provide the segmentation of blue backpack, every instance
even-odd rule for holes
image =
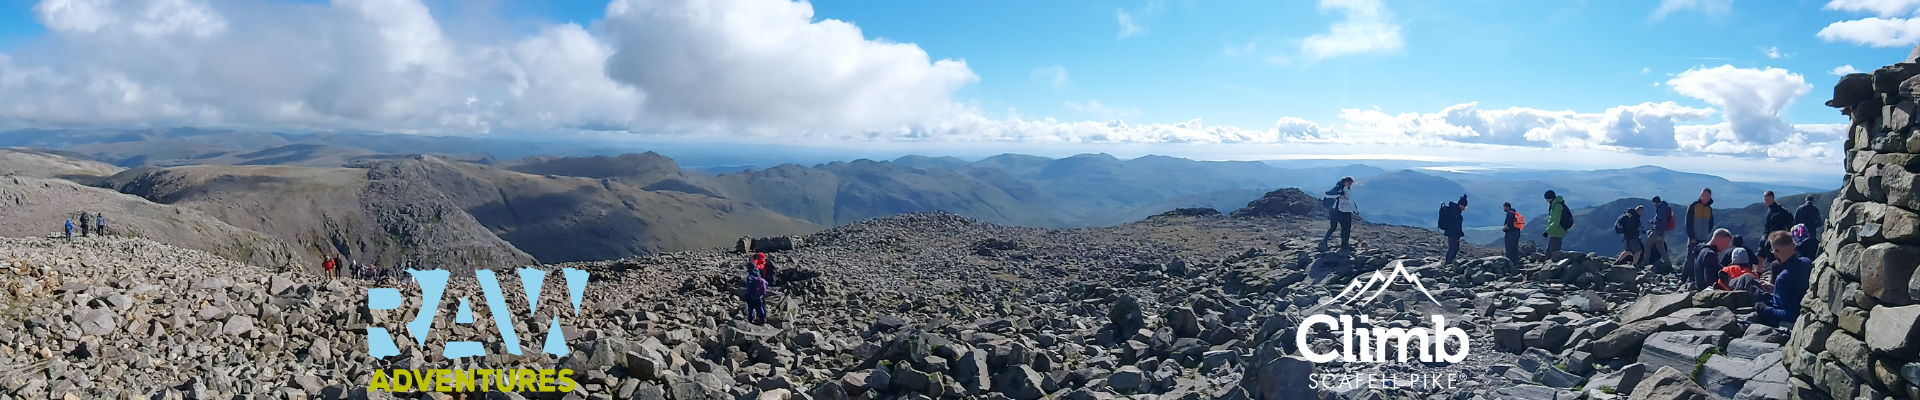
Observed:
[[[767,282],[758,275],[754,274],[749,276],[746,282],[747,286],[745,292],[745,297],[749,299],[758,299],[764,297],[767,290]]]

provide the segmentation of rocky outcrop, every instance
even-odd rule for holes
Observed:
[[[1296,188],[1284,188],[1268,192],[1260,198],[1248,203],[1245,207],[1234,211],[1229,215],[1236,218],[1268,217],[1285,215],[1307,217],[1324,217],[1326,212],[1320,199],[1311,196]]]
[[[1920,190],[1920,134],[1915,133],[1914,118],[1920,107],[1920,61],[1911,59],[1867,73],[1844,76],[1834,89],[1834,98],[1826,103],[1851,117],[1846,144],[1846,178],[1841,197],[1835,199],[1821,237],[1823,247],[1815,263],[1810,290],[1794,328],[1787,356],[1793,393],[1800,399],[1920,398],[1920,363],[1915,359],[1920,345],[1915,327],[1920,310],[1920,282],[1913,273],[1920,260]]]

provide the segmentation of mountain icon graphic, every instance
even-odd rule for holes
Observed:
[[[1370,303],[1387,291],[1393,282],[1403,280],[1410,284],[1428,299],[1438,305],[1440,304],[1423,285],[1417,275],[1408,271],[1405,266],[1406,260],[1396,260],[1389,265],[1390,270],[1385,274],[1381,270],[1377,270],[1368,275],[1357,277],[1343,290],[1337,295],[1332,298],[1330,302],[1352,305],[1362,305]],[[1361,282],[1364,277],[1366,282]]]

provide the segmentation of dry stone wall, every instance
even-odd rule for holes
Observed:
[[[1833,100],[1826,102],[1851,118],[1846,145],[1846,180],[1820,235],[1822,250],[1814,265],[1813,279],[1787,350],[1793,398],[1802,399],[1920,399],[1920,363],[1915,360],[1920,348],[1920,279],[1913,274],[1920,259],[1920,192],[1915,192],[1920,173],[1920,135],[1915,134],[1914,116],[1920,109],[1920,47],[1914,55],[1902,62],[1867,73],[1846,75],[1835,87]]]

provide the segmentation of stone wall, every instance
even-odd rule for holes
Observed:
[[[1920,279],[1913,274],[1920,258],[1920,192],[1914,191],[1920,171],[1920,135],[1915,134],[1914,117],[1920,103],[1920,66],[1911,55],[1908,60],[1865,74],[1843,76],[1828,104],[1852,118],[1848,132],[1844,195],[1835,200],[1820,238],[1823,247],[1813,269],[1811,285],[1786,350],[1794,399],[1920,399],[1920,362],[1915,362],[1920,343],[1915,326],[1920,320]]]

